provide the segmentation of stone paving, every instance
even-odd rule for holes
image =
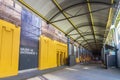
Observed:
[[[88,64],[84,65],[78,64],[74,66],[73,67],[65,68],[64,69],[53,72],[46,74],[45,74],[41,76],[38,76],[27,80],[120,80],[120,70],[115,68],[112,68],[106,69],[100,66],[102,65],[98,64]],[[41,77],[43,78],[40,78]]]

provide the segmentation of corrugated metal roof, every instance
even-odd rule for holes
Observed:
[[[91,46],[91,42],[95,49],[96,48],[101,48],[102,45],[100,44],[103,44],[103,40],[104,40],[106,36],[103,34],[107,34],[108,32],[108,30],[111,24],[112,17],[115,11],[115,8],[112,6],[115,4],[115,0],[36,0],[38,1],[32,0],[16,0],[20,3],[35,13],[46,21],[47,21],[47,23],[52,25],[54,26],[65,34],[66,36],[70,36],[72,39],[80,44],[85,47],[87,45],[88,48],[92,48]],[[91,40],[92,40],[92,42],[88,41]],[[79,39],[83,38],[82,39],[82,40]],[[84,43],[82,41],[83,39]]]

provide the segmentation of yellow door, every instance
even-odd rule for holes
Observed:
[[[0,78],[2,78],[8,76],[16,75],[18,72],[18,65],[19,51],[20,35],[20,27],[16,27],[16,26],[8,22],[1,20],[0,21]]]
[[[64,65],[64,54],[65,53],[61,52],[60,57],[61,65]]]
[[[63,59],[64,62],[64,66],[66,64],[65,53],[64,51],[63,55],[64,61]]]
[[[60,51],[57,51],[57,66],[60,66],[61,65],[60,58]]]

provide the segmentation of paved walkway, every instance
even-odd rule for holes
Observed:
[[[44,76],[39,76],[28,79],[26,80],[120,80],[120,70],[118,69],[113,68],[107,69],[102,68],[101,65],[96,64],[82,65],[79,64],[72,67],[68,68],[67,68],[53,72],[46,74],[42,75]]]

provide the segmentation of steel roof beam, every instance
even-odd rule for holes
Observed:
[[[95,35],[103,38],[104,36],[105,35],[97,34]],[[91,34],[86,34],[82,36],[88,36],[92,35],[90,36],[94,35],[90,33]],[[81,38],[83,38],[79,36],[77,39],[74,40],[76,41]]]
[[[93,41],[95,39],[87,39],[87,41]],[[96,39],[96,41],[98,41],[102,42],[103,40]],[[84,41],[80,42],[82,43],[86,42]]]
[[[80,36],[76,38],[75,41],[76,41],[81,38]],[[99,36],[104,39],[105,38],[107,37]],[[95,35],[98,36],[100,35]]]
[[[87,26],[87,27],[91,25],[81,25],[83,26],[79,26],[76,28],[80,28],[85,27]],[[106,26],[99,25],[95,25],[93,26],[104,28]],[[71,29],[66,33],[68,34],[74,30],[75,29]]]
[[[91,32],[83,32],[80,34],[91,34]],[[97,33],[98,32],[102,33],[106,31],[104,30],[100,30],[102,31],[94,31]],[[76,35],[80,35],[77,33],[73,34],[68,34],[69,36]]]
[[[92,42],[88,43],[91,45],[95,44],[102,45],[104,44],[100,42],[99,43],[97,42],[98,43]],[[89,45],[87,43],[82,45],[85,45],[83,46]]]
[[[97,46],[93,44],[91,44],[92,50],[93,48],[100,49],[101,49],[103,45],[103,44],[96,45],[99,47],[95,47]],[[85,48],[87,45],[86,43]]]
[[[104,35],[98,34],[96,34],[97,36],[104,37]],[[82,35],[85,36],[89,36],[93,34],[84,34],[86,35]]]
[[[78,17],[85,15],[90,14],[90,12],[87,12],[85,13],[84,13],[76,15],[66,18],[61,19],[54,21],[50,22],[52,23],[59,22],[64,20],[73,18]],[[109,8],[110,8],[110,6],[108,7],[102,8],[97,10],[91,11],[91,13],[94,13],[100,11],[105,10]]]
[[[88,39],[89,43],[94,42],[94,38],[93,40],[89,40]],[[103,42],[101,40],[97,40],[97,44],[99,42]],[[83,44],[87,42],[84,41],[80,43],[82,43]]]
[[[93,39],[87,39],[87,41],[91,40],[95,40]],[[96,40],[102,41],[102,39],[98,39]],[[83,40],[77,40],[80,41],[86,42]]]
[[[91,50],[92,49],[93,50],[95,48],[91,47],[91,49],[90,49],[88,45],[84,46],[89,50]]]
[[[108,18],[106,26],[106,30],[107,29],[109,28],[111,23],[112,23],[112,17],[113,13],[112,15],[113,10],[112,6],[109,10]],[[107,34],[106,36],[107,32],[105,30],[104,36],[108,37],[107,36]],[[114,4],[114,0],[111,0],[111,4]],[[104,42],[105,44],[105,41]]]
[[[54,4],[58,9],[64,16],[65,18],[69,18],[68,17],[62,10],[63,10],[56,0],[52,0],[52,1]],[[70,19],[67,19],[67,20],[74,28],[80,35],[84,40],[88,43],[85,39],[84,37],[79,31]]]
[[[91,31],[93,34],[93,36],[96,44],[96,40],[95,31],[94,33],[95,29],[94,22],[92,13],[91,12],[92,11],[91,6],[89,2],[91,1],[87,0],[85,0],[89,3],[87,3],[88,11],[90,12],[89,16],[90,16],[91,26]],[[97,48],[97,45],[96,46]]]
[[[102,49],[103,44],[99,44],[98,48],[99,47],[101,47]],[[92,48],[95,47],[96,49],[96,46],[91,46]],[[88,47],[87,43],[86,45],[83,46]],[[92,43],[91,42],[91,44],[92,44]]]
[[[96,49],[101,49],[103,45],[104,44],[100,44],[99,43],[98,48],[97,47],[93,45],[94,46],[91,45],[92,50]],[[88,47],[87,43],[85,46],[86,47]]]
[[[88,3],[86,2],[80,2],[82,3],[77,3],[63,9],[59,12],[54,15],[54,16],[49,19],[49,21],[50,21],[56,17],[56,16],[62,12],[64,12],[64,11],[77,6],[81,5],[82,6]],[[113,6],[111,4],[103,2],[94,1],[90,2],[89,3],[95,4],[108,5],[109,7]]]
[[[23,6],[27,8],[40,17],[47,22],[50,23],[48,19],[47,19],[41,14],[36,10],[33,8],[23,0],[18,0],[19,3],[23,5]],[[66,35],[64,36],[69,36],[66,34],[67,33],[62,30],[57,26],[53,24],[50,24],[60,31]],[[83,47],[85,47],[83,45],[76,41],[78,43]],[[70,38],[73,40],[74,40],[71,36]]]

